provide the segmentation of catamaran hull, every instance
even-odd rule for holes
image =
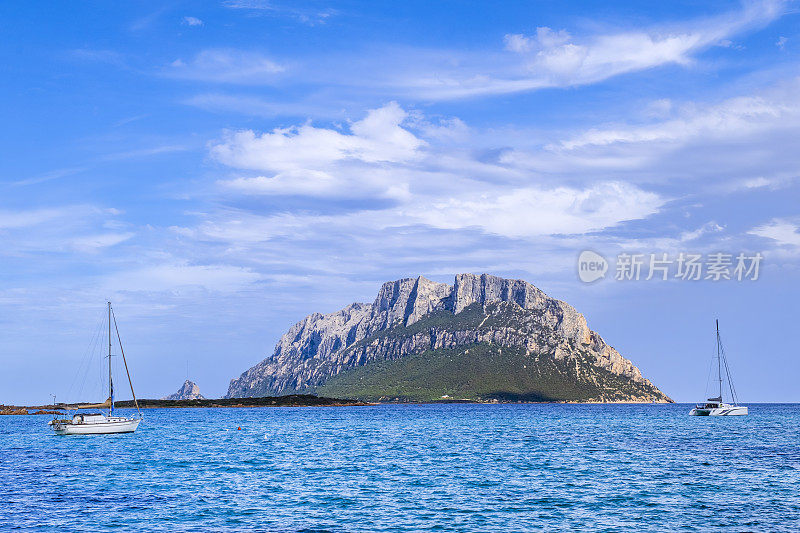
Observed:
[[[53,424],[52,427],[55,433],[59,435],[87,435],[108,434],[131,433],[135,431],[139,425],[140,419],[131,419],[131,420],[107,422],[84,424],[74,424],[70,422]]]
[[[744,406],[732,406],[730,407],[724,407],[707,409],[701,408],[693,408],[689,414],[693,416],[735,416],[748,415],[748,408]]]

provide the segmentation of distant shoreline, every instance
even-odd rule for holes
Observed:
[[[184,408],[188,407],[207,408],[233,408],[256,407],[291,406],[364,406],[387,405],[428,405],[451,404],[551,404],[602,405],[649,405],[655,402],[630,402],[626,401],[612,402],[587,402],[547,401],[535,402],[529,401],[457,400],[411,401],[379,401],[371,402],[367,401],[321,397],[309,395],[286,395],[288,396],[245,398],[191,400],[139,400],[139,408]],[[132,399],[116,403],[116,407],[129,408],[134,407]],[[656,402],[660,404],[668,404],[674,402]]]
[[[300,394],[269,397],[237,398],[207,399],[175,400],[145,399],[137,400],[140,408],[238,408],[255,407],[278,407],[329,406],[333,407],[340,406],[362,406],[374,404],[357,400],[342,399]],[[135,403],[131,400],[117,402],[116,406],[122,408],[133,408]]]
[[[140,409],[171,408],[242,408],[265,407],[312,407],[316,406],[329,407],[390,405],[461,404],[557,404],[596,405],[633,404],[648,405],[652,402],[584,402],[550,401],[539,402],[521,401],[516,402],[491,400],[487,401],[460,399],[449,399],[424,402],[404,401],[400,400],[371,402],[358,400],[334,398],[304,394],[279,396],[240,398],[172,400],[156,399],[138,399]],[[4,405],[0,404],[0,415],[53,414],[58,414],[69,409],[70,404],[65,404],[28,406]],[[117,408],[135,408],[133,400],[124,400],[115,403]],[[669,402],[658,402],[664,404]]]
[[[342,399],[304,395],[286,395],[288,396],[220,399],[186,400],[168,400],[146,399],[139,400],[139,408],[144,409],[177,408],[243,408],[266,407],[339,407],[393,405],[435,405],[458,404],[491,405],[543,405],[547,404],[576,405],[667,405],[691,406],[694,402],[610,402],[526,401],[510,402],[467,400],[447,400],[420,402],[392,401],[368,402],[357,400]],[[62,414],[68,410],[66,404],[29,406],[5,405],[0,403],[0,415],[29,415]],[[800,402],[747,402],[741,405],[800,405]],[[133,400],[124,400],[114,404],[119,408],[134,408]]]
[[[231,408],[268,407],[343,406],[366,406],[375,404],[357,400],[341,399],[299,394],[271,397],[239,398],[207,399],[176,400],[144,399],[138,400],[139,407],[143,409],[160,408]],[[68,408],[73,404],[46,405],[30,406],[0,405],[0,414],[14,415],[37,414],[54,414],[61,411],[72,410]],[[125,400],[114,403],[117,408],[135,408],[133,400]],[[27,411],[37,411],[32,413]]]

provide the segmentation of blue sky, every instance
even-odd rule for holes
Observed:
[[[586,314],[588,323],[676,401],[702,399],[713,342],[713,319],[719,317],[740,397],[750,401],[800,401],[798,351],[793,339],[800,288],[800,41],[798,3],[789,2],[363,2],[231,1],[212,3],[62,4],[42,9],[23,1],[0,5],[0,59],[3,65],[0,177],[0,402],[34,403],[76,394],[71,384],[108,298],[114,300],[139,396],[159,397],[176,390],[188,372],[207,396],[224,395],[229,380],[266,356],[287,327],[311,312],[331,312],[353,301],[371,301],[383,281],[420,275],[449,283],[457,272],[480,272],[525,279]],[[619,253],[763,253],[760,277],[756,281],[660,280],[579,282],[576,257],[587,248],[613,260]]]

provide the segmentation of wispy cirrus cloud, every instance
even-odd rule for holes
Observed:
[[[135,236],[134,232],[128,232],[124,233],[104,233],[88,235],[84,235],[74,238],[69,241],[72,247],[79,251],[90,252],[96,252],[102,249],[119,244]]]
[[[766,129],[773,129],[781,123],[794,122],[800,117],[800,100],[793,98],[790,93],[774,97],[752,96],[731,98],[721,103],[700,108],[689,106],[679,111],[679,116],[666,121],[640,126],[600,129],[593,129],[551,147],[572,150],[585,147],[618,144],[637,144],[662,142],[671,143],[684,143],[701,136],[706,139],[711,137],[728,138],[735,136],[745,137]],[[796,89],[800,83],[795,83],[793,88]]]
[[[109,290],[131,292],[143,292],[158,293],[185,288],[193,288],[216,292],[233,292],[244,289],[259,281],[263,276],[246,267],[222,264],[191,264],[185,261],[150,264],[141,268],[117,272],[105,282]]]
[[[273,84],[286,69],[286,67],[260,53],[243,51],[234,49],[208,49],[200,52],[190,59],[176,59],[161,71],[164,75],[175,78],[237,84]]]
[[[455,56],[448,60],[457,62],[455,67],[426,65],[417,75],[411,68],[397,80],[399,86],[420,97],[435,100],[505,94],[554,87],[565,87],[591,84],[619,75],[671,64],[690,65],[696,53],[746,31],[764,26],[783,15],[788,2],[781,0],[761,0],[744,4],[742,9],[719,16],[648,28],[573,37],[567,30],[539,27],[534,35],[507,34],[504,39],[506,50],[516,56],[516,60],[496,55],[490,58]]]
[[[51,253],[92,252],[119,244],[133,237],[136,232],[119,230],[126,225],[117,222],[117,218],[121,213],[114,208],[106,209],[90,205],[68,205],[45,208],[21,210],[0,210],[0,235],[3,239],[3,246],[0,250],[0,255],[15,256],[22,254]]]
[[[122,68],[127,66],[125,56],[121,53],[113,50],[88,48],[81,48],[68,51],[64,54],[67,59],[77,60],[82,62],[103,63]]]
[[[625,179],[630,182],[662,184],[691,181],[695,184],[693,190],[725,192],[748,191],[786,187],[797,181],[800,155],[794,148],[794,140],[800,133],[800,77],[753,92],[717,101],[699,102],[670,101],[669,106],[662,106],[645,121],[639,116],[630,120],[559,133],[561,137],[531,148],[510,148],[501,154],[499,162],[543,175]]]
[[[169,10],[169,6],[163,6],[158,9],[136,19],[130,24],[129,29],[134,32],[137,32],[149,29],[154,25],[163,14]]]
[[[63,219],[86,213],[88,209],[84,206],[67,206],[69,207],[49,208],[22,210],[4,210],[0,211],[0,230],[5,230],[32,227],[52,222],[58,219]]]
[[[298,7],[292,3],[278,2],[267,0],[226,0],[223,4],[226,8],[242,10],[254,15],[265,15],[286,17],[294,19],[306,25],[313,26],[326,23],[333,16],[339,13],[337,10],[331,8],[317,9]]]
[[[181,144],[165,144],[155,146],[105,154],[97,159],[105,161],[131,159],[135,158],[148,157],[156,155],[175,153],[189,150],[191,147]]]
[[[184,99],[181,103],[211,112],[222,114],[232,113],[252,117],[260,117],[269,118],[281,116],[302,117],[313,117],[318,120],[331,118],[340,119],[347,118],[344,109],[331,105],[331,102],[312,99],[307,101],[302,100],[287,102],[281,99],[242,94],[227,94],[219,92],[198,94]]]
[[[508,34],[498,38],[496,48],[476,51],[462,51],[408,47],[374,46],[357,54],[326,54],[305,58],[293,58],[290,70],[287,61],[254,51],[207,50],[190,59],[179,59],[163,72],[173,77],[249,85],[294,84],[323,84],[338,87],[340,92],[363,95],[368,94],[433,101],[493,96],[551,88],[589,85],[617,76],[667,65],[691,66],[698,54],[711,47],[729,45],[732,38],[762,27],[779,18],[788,10],[786,0],[753,0],[744,3],[739,9],[720,15],[634,29],[623,28],[587,34],[574,34],[568,30],[540,27],[532,34]],[[271,2],[231,1],[227,6],[259,13],[277,13],[286,10]]]
[[[31,177],[18,180],[10,183],[13,186],[24,186],[37,184],[60,179],[69,176],[79,173],[87,169],[85,167],[73,167],[69,168],[64,168],[51,171]]]

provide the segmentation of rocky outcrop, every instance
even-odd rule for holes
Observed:
[[[429,350],[483,343],[524,348],[531,357],[544,355],[558,360],[579,357],[590,360],[595,366],[656,391],[652,396],[665,401],[669,399],[642,376],[639,370],[587,326],[586,319],[569,304],[549,297],[536,287],[522,280],[511,280],[489,275],[458,274],[453,285],[437,283],[422,277],[401,279],[383,284],[373,304],[355,303],[337,312],[326,314],[314,313],[296,324],[280,339],[272,355],[230,382],[227,397],[250,397],[312,391],[330,378],[350,369],[377,361],[399,358]],[[443,317],[438,322],[430,317]]]
[[[186,380],[179,390],[174,394],[161,398],[161,400],[182,400],[205,399],[200,393],[199,387],[193,382],[189,380]]]
[[[0,406],[0,415],[27,415],[29,414],[28,410],[23,408]]]

